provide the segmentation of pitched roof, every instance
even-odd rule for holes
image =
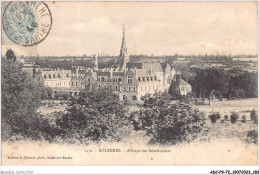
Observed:
[[[180,85],[184,86],[185,85],[189,85],[189,83],[188,83],[182,79],[180,79]]]
[[[161,64],[159,63],[142,63],[144,69],[150,69],[155,72],[163,72],[163,69]]]
[[[113,76],[124,76],[125,73],[123,72],[113,72]]]
[[[96,72],[97,74],[97,76],[110,76],[110,72]]]
[[[150,71],[146,69],[133,69],[131,70],[137,78],[140,77],[148,77],[155,76],[154,72],[152,71]]]

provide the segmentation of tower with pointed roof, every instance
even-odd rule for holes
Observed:
[[[122,45],[121,43],[120,56],[119,54],[120,61],[119,70],[124,70],[126,69],[126,65],[129,61],[129,58],[127,54],[127,50],[125,38],[125,28],[124,26],[123,30]]]

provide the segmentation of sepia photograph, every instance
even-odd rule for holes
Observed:
[[[1,157],[1,165],[195,165],[228,166],[245,165],[258,165],[258,1],[182,1],[85,1],[1,1]],[[256,170],[252,173],[259,174]]]

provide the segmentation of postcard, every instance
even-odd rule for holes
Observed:
[[[85,2],[33,1],[1,1],[1,12],[1,119],[2,165],[258,165],[258,12],[258,5],[256,1],[209,2],[151,1],[89,1]]]

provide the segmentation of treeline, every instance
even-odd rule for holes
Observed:
[[[39,60],[35,62],[35,65],[37,65],[42,68],[57,68],[66,70],[70,70],[74,67],[76,66],[80,66],[88,68],[94,68],[94,64],[95,60],[94,59],[90,59],[88,60],[84,60],[66,61],[68,60],[62,61],[51,61],[47,60],[43,61],[44,60],[39,61]],[[113,68],[118,66],[119,62],[117,59],[111,59],[107,60],[103,59],[101,61],[100,59],[98,63],[99,69],[101,69],[111,67]]]
[[[208,68],[206,69],[197,69],[193,70],[194,76],[190,77],[188,81],[192,87],[193,91],[195,92],[197,97],[208,97],[216,93],[219,98],[222,97],[230,99],[237,98],[258,98],[257,88],[258,82],[258,77],[257,73],[245,71],[241,69],[226,70],[218,68]]]

